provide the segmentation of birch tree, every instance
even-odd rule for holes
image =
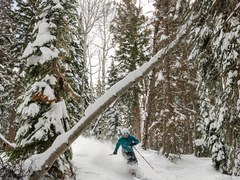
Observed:
[[[112,50],[113,49],[111,41],[112,41],[112,36],[110,32],[110,25],[113,18],[115,14],[114,4],[110,1],[108,0],[104,0],[103,3],[102,11],[103,15],[101,19],[97,22],[97,28],[96,26],[97,31],[95,32],[100,41],[100,44],[95,43],[99,50],[98,49],[99,68],[98,83],[97,85],[99,89],[98,90],[97,97],[98,97],[104,93],[106,89],[106,74],[110,56],[110,50]]]
[[[90,72],[89,76],[91,88],[93,88],[93,81],[92,77],[94,73],[92,69],[93,67],[94,66],[100,66],[103,68],[100,59],[102,59],[102,63],[103,62],[107,61],[105,60],[108,50],[108,49],[106,41],[108,38],[106,33],[107,31],[107,26],[106,28],[108,15],[110,12],[111,4],[109,0],[79,0],[79,12],[80,16],[79,21],[80,33],[83,38],[82,40],[83,46],[83,58],[84,64],[83,66],[86,72]],[[99,44],[95,41],[99,41],[99,37],[96,36],[98,36],[99,32],[101,36],[102,35],[104,39],[104,44],[100,46],[101,46],[99,52],[98,51],[99,47],[95,47]],[[96,52],[97,54],[97,60],[99,57],[99,63],[96,59],[94,63],[94,59],[96,56]],[[97,31],[98,33],[93,33],[93,30]],[[102,40],[101,38],[100,41]]]

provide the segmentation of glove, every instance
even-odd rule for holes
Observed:
[[[113,155],[117,155],[117,152],[115,151],[114,150]]]
[[[131,144],[130,142],[130,146],[133,146],[137,144],[137,143],[132,142]]]

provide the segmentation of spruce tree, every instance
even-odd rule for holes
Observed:
[[[15,113],[16,106],[17,88],[18,69],[18,65],[16,62],[16,57],[12,49],[14,45],[15,41],[14,33],[15,33],[16,22],[14,20],[14,13],[12,8],[13,2],[10,0],[2,0],[0,6],[0,23],[2,24],[0,28],[0,102],[1,100],[0,107],[1,118],[0,123],[0,133],[4,135],[8,140],[12,142],[15,137],[16,126],[15,119],[16,111]]]
[[[0,128],[1,133],[4,133],[4,129],[8,129],[5,127],[7,126],[6,122],[7,118],[7,112],[6,114],[7,109],[3,104],[4,100],[5,102],[6,97],[9,97],[9,95],[4,87],[10,83],[10,79],[8,78],[8,74],[5,72],[10,71],[6,68],[8,68],[8,64],[7,64],[10,58],[10,54],[9,50],[10,48],[8,45],[10,40],[9,37],[10,32],[8,31],[10,24],[8,23],[10,10],[10,3],[7,1],[3,1],[0,6],[0,21],[3,26],[1,26],[0,31],[0,78],[0,97],[1,101],[0,106],[0,112],[2,116],[0,123]]]
[[[188,62],[187,57],[188,42],[184,39],[179,47],[177,47],[172,53],[165,57],[159,66],[153,70],[150,76],[147,102],[146,106],[147,113],[144,128],[144,132],[143,147],[158,150],[163,149],[162,153],[166,156],[172,159],[171,154],[193,153],[193,145],[192,141],[193,136],[192,129],[192,118],[194,114],[194,104],[196,84],[194,82],[196,75],[196,71],[194,66]],[[153,20],[154,33],[153,42],[153,53],[157,53],[162,48],[166,47],[176,37],[182,21],[189,10],[189,5],[187,1],[178,1],[156,0],[154,4],[155,10]]]
[[[199,79],[201,87],[199,90],[200,97],[205,97],[201,104],[201,121],[199,127],[199,129],[202,133],[203,144],[209,148],[215,168],[226,174],[240,175],[239,169],[239,134],[240,130],[239,121],[239,67],[239,33],[240,35],[239,20],[240,15],[237,7],[238,1],[207,1],[198,2],[197,12],[200,8],[201,18],[195,29],[194,49],[191,53],[197,56],[191,56],[197,61],[200,68],[200,79]],[[210,13],[206,13],[206,11],[210,11]],[[209,14],[214,14],[213,16]]]
[[[124,111],[124,105],[121,101],[117,101],[111,105],[104,115],[103,118],[106,125],[103,130],[104,139],[110,140],[114,142],[118,139],[121,132],[120,126],[121,127],[125,127],[123,126],[127,124],[121,124],[123,123],[121,119],[121,111],[125,112]],[[113,61],[112,62],[108,72],[109,75],[107,81],[107,89],[114,85],[116,82],[117,84],[118,74],[118,70]]]
[[[83,107],[79,107],[80,98],[84,99],[82,94],[80,94],[82,86],[78,78],[82,78],[81,73],[81,47],[77,26],[77,5],[75,0],[66,1],[60,0],[59,1],[49,0],[46,1],[38,0],[31,3],[25,4],[26,9],[33,9],[35,15],[31,17],[30,21],[33,26],[27,30],[33,30],[24,36],[30,37],[25,39],[25,49],[21,58],[26,61],[26,72],[25,79],[26,89],[21,97],[21,103],[17,110],[20,115],[19,121],[20,127],[17,133],[16,139],[17,143],[17,148],[12,151],[11,156],[12,159],[25,159],[34,154],[42,152],[49,148],[54,140],[58,135],[63,133],[71,127],[78,120],[77,116]],[[63,178],[66,174],[70,175],[68,171],[71,170],[71,151],[67,150],[53,165],[49,172],[53,178]]]
[[[111,28],[111,32],[113,33],[113,41],[115,49],[115,54],[113,58],[113,62],[118,74],[116,81],[121,79],[130,72],[136,69],[145,62],[149,59],[149,36],[150,32],[147,27],[147,19],[142,13],[141,7],[137,7],[132,0],[125,0],[117,5],[117,14],[113,21],[113,24]],[[123,106],[123,110],[119,110],[122,123],[128,126],[133,128],[133,133],[139,138],[141,138],[140,129],[141,118],[140,105],[140,98],[142,91],[142,87],[140,83],[131,89],[120,101]]]
[[[115,142],[118,138],[120,134],[120,130],[119,127],[123,126],[121,119],[121,113],[120,111],[121,107],[125,107],[123,106],[125,105],[121,104],[121,101],[117,101],[113,103],[109,108],[95,123],[92,131],[97,138],[100,139],[109,140],[113,142]],[[113,61],[112,61],[108,71],[107,86],[106,88],[108,89],[116,83],[117,83],[118,76],[118,70]]]

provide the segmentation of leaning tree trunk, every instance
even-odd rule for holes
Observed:
[[[145,63],[141,67],[134,71],[130,73],[123,79],[114,85],[94,103],[85,110],[85,116],[71,129],[67,132],[57,137],[51,147],[44,152],[40,154],[34,155],[32,156],[24,162],[25,167],[31,169],[30,175],[30,180],[40,180],[44,175],[50,168],[58,157],[66,151],[70,146],[91,123],[102,113],[115,101],[128,91],[132,87],[146,76],[147,76],[149,72],[159,65],[159,63],[175,49],[180,43],[183,38],[188,34],[193,23],[190,15],[187,22],[181,27],[179,32],[177,38],[173,41],[167,46],[159,51],[150,61]]]

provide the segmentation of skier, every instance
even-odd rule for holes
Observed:
[[[116,155],[118,150],[121,144],[122,148],[122,152],[123,156],[127,161],[127,164],[134,165],[135,165],[139,162],[138,161],[133,150],[133,146],[137,145],[139,142],[139,140],[135,137],[131,135],[130,134],[128,129],[127,128],[123,128],[121,132],[122,133],[122,137],[117,141],[116,146],[114,150],[113,155]]]

